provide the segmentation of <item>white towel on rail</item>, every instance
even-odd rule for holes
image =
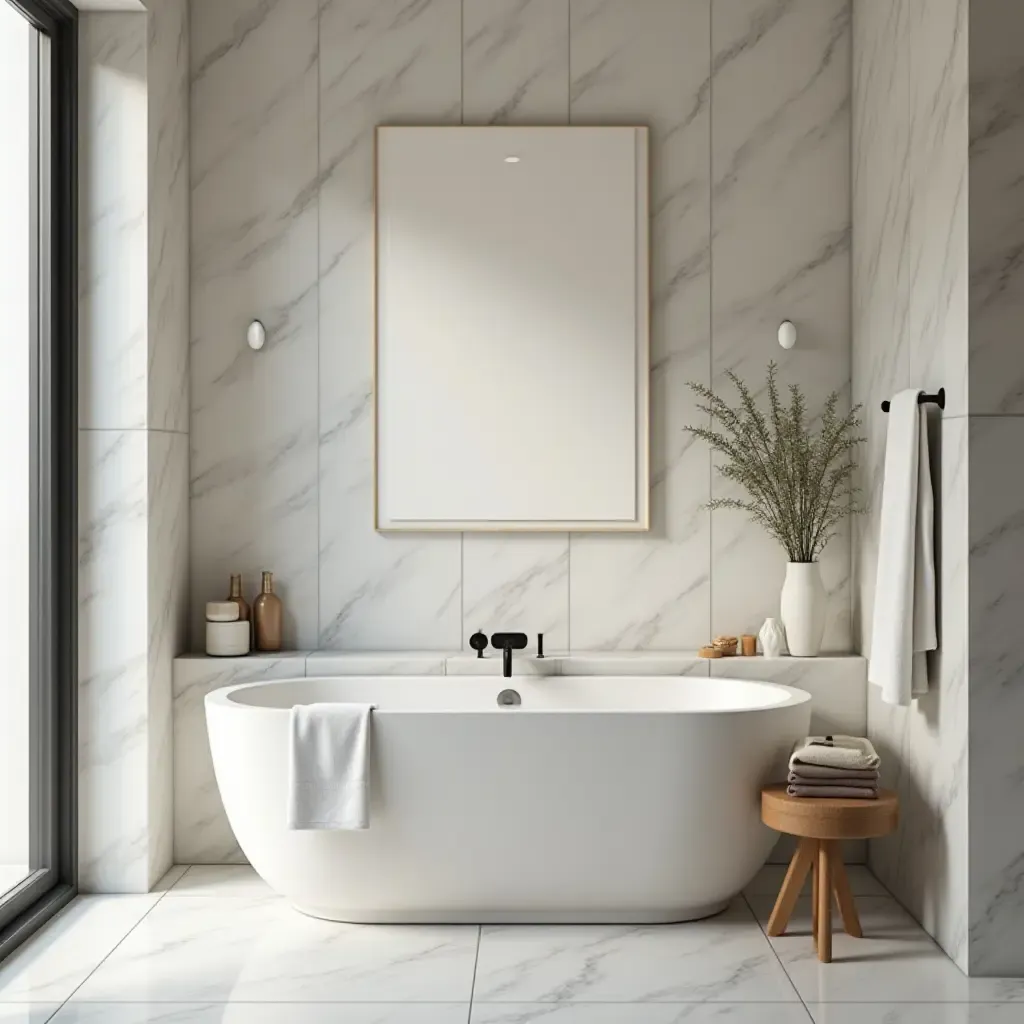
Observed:
[[[934,505],[928,453],[926,409],[917,403],[918,389],[907,389],[896,394],[891,400],[888,418],[873,621],[868,675],[869,681],[881,687],[883,701],[896,705],[910,705],[912,698],[928,692],[926,651],[937,648],[934,542]]]
[[[361,830],[369,827],[369,735],[372,704],[316,703],[291,708],[290,728],[287,824],[289,829]]]

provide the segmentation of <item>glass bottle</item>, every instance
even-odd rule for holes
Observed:
[[[252,609],[255,646],[256,651],[269,652],[279,652],[282,647],[283,607],[280,598],[273,592],[273,574],[267,570],[262,572],[262,592],[255,598]]]

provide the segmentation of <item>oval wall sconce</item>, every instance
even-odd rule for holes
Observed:
[[[266,339],[266,332],[264,326],[260,320],[253,320],[248,327],[246,336],[249,347],[254,351],[259,351],[264,347]]]
[[[778,341],[781,347],[786,350],[790,350],[795,346],[797,335],[796,327],[791,321],[785,320],[780,325],[778,329]]]

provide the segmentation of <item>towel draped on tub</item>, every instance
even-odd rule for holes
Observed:
[[[290,726],[287,825],[292,830],[361,830],[369,827],[369,739],[372,704],[315,703],[291,708]]]

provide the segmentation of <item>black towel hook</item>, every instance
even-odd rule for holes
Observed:
[[[919,393],[917,400],[918,404],[930,403],[935,404],[941,409],[945,409],[945,390],[943,386],[936,394]],[[888,399],[881,402],[881,407],[884,412],[889,412],[890,408],[890,403]]]

